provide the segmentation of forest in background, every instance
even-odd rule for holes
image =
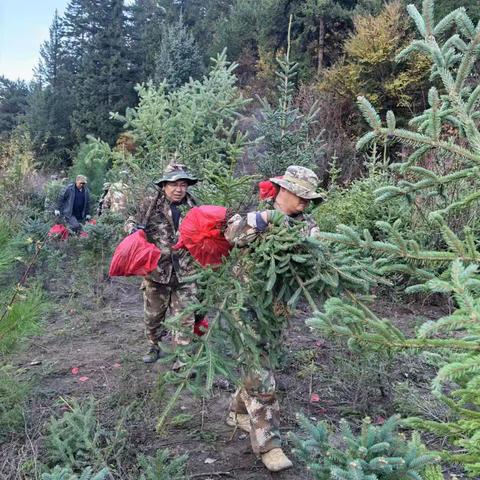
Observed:
[[[262,336],[284,327],[285,312],[295,317],[286,339],[289,348],[280,369],[291,385],[282,395],[288,397],[289,443],[302,479],[453,479],[480,476],[480,380],[479,171],[480,160],[479,103],[480,16],[478,2],[425,1],[418,6],[397,2],[273,1],[133,2],[73,0],[62,17],[55,17],[32,84],[1,78],[0,109],[0,273],[2,313],[0,319],[0,471],[6,478],[54,480],[193,478],[210,475],[264,478],[251,460],[231,470],[240,440],[211,473],[204,451],[217,453],[231,444],[217,428],[222,420],[214,402],[223,395],[215,380],[223,377],[231,387],[237,380],[232,353],[239,344],[254,358],[259,355],[244,316],[252,304],[264,322]],[[211,312],[209,333],[174,354],[185,363],[184,376],[144,370],[127,354],[139,348],[130,332],[116,328],[119,317],[132,329],[140,316],[135,282],[112,282],[107,275],[111,253],[123,234],[123,217],[109,213],[85,228],[88,237],[59,242],[47,237],[57,196],[68,177],[86,173],[94,196],[99,196],[104,181],[125,181],[131,209],[145,196],[174,154],[203,179],[192,191],[201,203],[222,205],[235,212],[252,207],[258,180],[283,173],[288,164],[306,165],[319,173],[327,200],[309,209],[322,231],[316,239],[303,240],[295,228],[288,234],[275,224],[246,252],[233,251],[218,270],[198,269],[203,303],[192,307]],[[247,285],[234,279],[238,262],[250,262],[254,281]],[[212,401],[210,425],[194,394],[201,394],[202,409]],[[91,370],[77,380],[74,361]],[[177,441],[173,452],[163,449],[168,434]],[[194,442],[184,431],[195,421]],[[108,387],[92,380],[101,371]],[[278,478],[299,478],[297,469]],[[198,373],[192,383],[187,372]],[[196,462],[199,447],[203,463]]]
[[[325,130],[326,158],[336,158],[347,180],[357,176],[364,167],[354,148],[355,138],[367,128],[355,105],[357,95],[365,95],[383,112],[394,107],[404,119],[423,110],[426,104],[428,62],[420,57],[397,64],[393,57],[412,39],[413,27],[405,13],[406,2],[378,17],[385,4],[380,0],[236,0],[198,0],[192,1],[138,0],[126,6],[122,0],[75,0],[70,2],[63,16],[55,15],[51,23],[49,39],[41,46],[33,82],[0,78],[0,135],[4,151],[9,138],[32,151],[38,165],[53,169],[69,167],[87,136],[99,138],[113,147],[123,127],[122,123],[109,120],[111,112],[125,113],[125,109],[135,107],[139,100],[136,85],[150,82],[156,86],[164,82],[171,91],[192,79],[198,80],[209,71],[212,58],[225,49],[228,61],[238,63],[235,76],[244,96],[253,99],[248,109],[254,114],[259,107],[257,95],[273,101],[277,94],[275,84],[276,58],[286,52],[289,17],[293,18],[291,33],[291,60],[299,65],[295,82],[295,102],[303,112],[317,101],[318,114],[314,129]],[[460,2],[443,0],[436,3],[437,19],[459,6],[464,6],[474,21],[480,17],[480,8],[475,0]],[[318,166],[325,172],[328,161]]]

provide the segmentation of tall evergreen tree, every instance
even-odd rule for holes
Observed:
[[[126,19],[122,0],[72,0],[65,15],[74,75],[75,105],[72,118],[72,124],[77,141],[82,141],[87,134],[97,135],[112,143],[119,131],[118,126],[108,121],[110,111],[123,111],[135,101],[133,86],[134,81],[130,72],[127,51]]]
[[[56,10],[49,33],[49,39],[42,44],[40,50],[40,59],[36,71],[30,99],[28,122],[32,138],[36,152],[39,157],[57,164],[66,162],[75,142],[72,135],[70,119],[73,111],[72,92],[73,88],[72,65],[71,58],[67,51],[64,24]]]
[[[327,46],[326,37],[328,33],[332,34],[337,28],[341,24],[348,27],[347,31],[352,28],[351,13],[353,8],[357,2],[356,0],[305,0],[299,8],[297,15],[302,23],[302,35],[299,36],[299,40],[303,43],[303,47],[307,52],[311,52],[309,56],[312,57],[312,62],[315,66],[317,76],[320,76],[326,64],[327,56]]]
[[[163,28],[161,46],[156,60],[155,71],[155,80],[160,83],[165,80],[170,87],[177,87],[187,82],[191,78],[199,77],[202,71],[202,61],[200,52],[193,36],[187,29],[184,23],[182,14],[176,22]]]
[[[155,0],[136,0],[127,10],[129,25],[129,48],[132,53],[132,72],[137,83],[147,82],[148,80],[153,79],[155,68],[155,62],[157,54],[160,49],[162,34],[162,28],[166,15],[166,10]]]
[[[219,50],[212,52],[212,44],[219,26],[230,13],[233,7],[237,2],[234,0],[159,0],[159,4],[165,9],[167,20],[169,24],[177,21],[181,14],[185,24],[194,37],[198,44],[200,50],[204,56],[203,60],[206,65],[209,60],[209,58],[223,50],[223,45]]]
[[[23,81],[19,80],[14,81],[10,80],[3,76],[0,76],[0,135],[8,134],[19,124],[27,109],[27,100],[29,92],[27,84]]]

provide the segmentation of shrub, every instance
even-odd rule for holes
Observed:
[[[294,453],[306,464],[316,480],[328,480],[333,478],[337,480],[393,480],[404,478],[421,480],[421,473],[425,466],[434,462],[434,455],[430,453],[425,453],[423,446],[415,440],[408,441],[398,431],[399,416],[393,416],[380,426],[371,425],[370,419],[364,419],[359,435],[355,435],[345,420],[340,422],[341,440],[330,434],[325,422],[320,422],[315,425],[301,415],[299,421],[308,437],[305,441],[291,433],[289,437],[294,444]]]
[[[74,400],[69,403],[65,402],[65,406],[69,409],[59,419],[52,417],[48,424],[48,434],[46,438],[49,459],[51,463],[62,465],[73,470],[81,470],[89,466],[100,467],[107,464],[124,449],[126,438],[126,433],[123,426],[124,416],[122,415],[113,432],[105,430],[98,421],[95,410],[96,406],[95,400],[91,399],[83,405]]]
[[[3,442],[10,434],[19,430],[24,424],[24,409],[26,400],[30,392],[30,384],[22,382],[18,379],[18,374],[12,366],[8,365],[0,366],[0,442]]]
[[[95,196],[99,196],[102,192],[103,184],[107,171],[110,165],[112,156],[110,147],[107,143],[89,136],[87,137],[89,142],[81,144],[77,153],[74,159],[70,174],[72,182],[78,174],[85,175],[88,179],[88,185],[90,190]]]
[[[39,332],[40,328],[40,321],[45,313],[49,310],[50,306],[41,289],[38,285],[29,288],[19,286],[15,287],[17,293],[13,303],[9,303],[13,297],[15,290],[11,289],[4,291],[0,298],[3,306],[0,315],[0,326],[0,353],[4,353],[12,350],[25,337],[33,335]]]
[[[168,449],[166,449],[157,451],[155,457],[151,457],[142,455],[138,455],[138,464],[141,470],[141,474],[138,480],[183,480],[186,476],[186,463],[188,456],[184,455],[172,459]]]
[[[40,480],[104,480],[110,474],[107,468],[103,469],[97,473],[93,473],[92,467],[86,467],[82,472],[79,477],[73,473],[69,468],[59,467],[61,466],[57,466],[49,473],[43,473]]]
[[[375,202],[375,190],[386,185],[386,180],[373,176],[353,182],[347,189],[336,189],[329,193],[326,200],[313,210],[313,215],[321,231],[330,232],[336,231],[336,227],[341,224],[352,225],[361,230],[368,229],[375,233],[377,221],[393,221],[401,216],[409,224],[409,206],[407,202],[400,200],[393,204],[384,202],[380,203]]]

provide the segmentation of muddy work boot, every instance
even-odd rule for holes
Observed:
[[[275,448],[261,455],[261,459],[263,463],[268,470],[272,472],[276,472],[287,469],[293,466],[292,462],[290,460],[284,453],[281,448]]]
[[[230,426],[238,428],[248,433],[251,431],[250,419],[248,414],[243,414],[230,411],[228,416],[226,420],[226,424]]]
[[[161,352],[160,348],[156,345],[151,345],[147,354],[142,357],[143,362],[148,364],[149,363],[153,363],[157,361],[160,358]]]

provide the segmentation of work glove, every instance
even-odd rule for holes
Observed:
[[[91,215],[86,215],[85,219],[87,220],[87,221],[91,219]]]
[[[282,222],[285,215],[281,212],[277,210],[265,210],[261,212],[261,215],[264,221],[268,223],[272,223],[273,224],[278,225]]]
[[[57,208],[54,212],[55,217],[56,216],[60,216],[60,212]]]

